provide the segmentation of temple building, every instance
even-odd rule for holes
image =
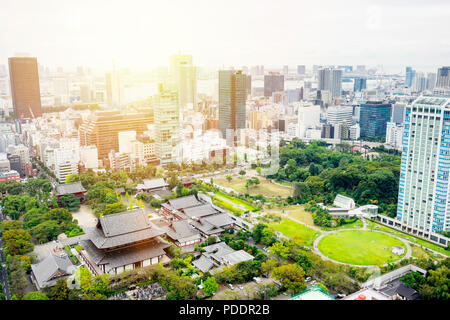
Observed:
[[[166,233],[150,221],[142,208],[129,211],[104,216],[99,219],[96,227],[86,228],[86,232],[88,240],[81,241],[81,245],[84,249],[79,253],[89,269],[95,274],[101,274],[105,273],[114,274],[118,274],[124,271],[156,264],[160,262],[164,264],[169,262],[165,249],[171,246],[160,237]]]

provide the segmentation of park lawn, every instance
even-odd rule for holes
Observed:
[[[216,192],[216,196],[219,196],[228,200],[234,203],[234,204],[241,205],[247,210],[250,211],[258,211],[259,209],[259,208],[248,202],[241,199],[230,196],[225,194],[221,192]]]
[[[275,224],[270,224],[268,225],[278,232],[281,232],[285,236],[294,239],[302,240],[308,245],[312,245],[313,241],[316,237],[320,235],[320,232],[316,231],[290,219],[285,218],[279,223]]]
[[[214,196],[213,201],[214,205],[216,205],[224,209],[226,209],[234,213],[238,216],[239,216],[246,211],[234,207],[233,205],[219,198],[215,197]]]
[[[283,186],[272,183],[265,179],[260,179],[260,184],[256,186],[249,187],[247,192],[246,185],[246,178],[233,177],[233,181],[229,182],[225,179],[215,179],[214,183],[221,186],[234,189],[237,192],[243,194],[248,193],[252,195],[260,195],[265,197],[272,198],[280,196],[284,198],[292,195],[292,187],[288,186]]]
[[[424,246],[425,247],[443,254],[447,256],[450,256],[450,251],[446,250],[445,248],[433,243],[429,242],[425,240],[414,236],[386,226],[373,221],[368,221],[368,226],[369,228],[380,227],[375,229],[375,230],[379,230],[387,232],[410,241],[413,243]]]
[[[392,246],[400,246],[405,248],[405,254],[406,249],[403,243],[399,240],[383,233],[359,230],[350,230],[346,231],[342,231],[330,234],[321,239],[318,245],[319,250],[326,256],[336,261],[356,265],[381,265],[399,260],[401,257],[392,253]]]
[[[285,209],[285,211],[288,215],[288,216],[293,218],[297,220],[305,223],[311,226],[315,226],[313,220],[312,216],[310,212],[306,211],[302,208],[298,209],[290,210],[288,210]]]

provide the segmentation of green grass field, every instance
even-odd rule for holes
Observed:
[[[392,246],[401,246],[405,248],[404,244],[399,240],[388,235],[376,232],[355,230],[350,231],[343,231],[330,234],[321,239],[318,246],[319,250],[325,255],[333,260],[345,263],[357,265],[380,265],[398,260],[400,257],[392,253]]]
[[[320,233],[301,224],[289,219],[282,219],[281,223],[275,224],[269,224],[270,227],[288,237],[294,239],[303,241],[307,245],[312,245],[313,241]]]
[[[279,196],[283,197],[287,197],[292,195],[292,188],[289,186],[281,186],[270,182],[260,177],[260,185],[256,186],[249,187],[247,192],[246,185],[246,177],[242,178],[238,177],[234,177],[230,183],[225,179],[215,179],[214,183],[221,186],[231,188],[242,194],[248,193],[252,195],[261,195],[265,197],[271,198]]]
[[[227,195],[221,192],[216,192],[216,196],[218,196],[217,198],[221,200],[221,201],[225,201],[224,200],[219,198],[223,198],[233,203],[238,206],[242,206],[245,210],[243,211],[257,211],[260,209],[259,208],[252,204],[248,202],[241,199],[230,196]]]
[[[425,247],[433,250],[443,254],[447,256],[450,256],[450,251],[447,250],[443,247],[425,240],[411,235],[386,226],[372,221],[368,221],[368,228],[370,229],[384,231],[390,233],[399,237],[410,241],[416,244],[421,245]]]

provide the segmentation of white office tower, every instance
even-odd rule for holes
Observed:
[[[428,73],[427,76],[427,90],[428,90],[432,91],[436,85],[437,75],[436,73]]]
[[[326,115],[327,122],[333,126],[340,123],[345,122],[349,128],[352,124],[353,120],[352,121],[353,108],[352,106],[348,106],[342,105],[340,106],[331,106],[327,108]]]
[[[359,124],[355,124],[351,126],[350,125],[349,132],[349,136],[350,140],[358,140],[360,136],[360,128]]]
[[[80,147],[80,160],[84,165],[86,169],[98,169],[98,150],[96,146],[94,145],[90,145],[92,146],[84,146]]]
[[[119,152],[122,153],[131,153],[131,142],[136,140],[136,131],[120,131],[122,132],[118,132]]]
[[[165,90],[161,85],[159,93],[154,96],[154,114],[155,136],[155,151],[156,155],[160,160],[161,164],[165,164],[172,161],[172,151],[179,141],[180,121],[180,113],[178,101],[178,95],[176,91],[170,90]]]
[[[70,103],[69,98],[70,94],[69,83],[68,79],[65,77],[57,77],[53,79],[53,87],[55,99],[56,102],[60,102],[57,104],[66,105]]]
[[[412,86],[412,91],[415,92],[419,93],[424,91],[427,87],[427,79],[424,74],[425,73],[419,72],[414,76]]]
[[[172,55],[170,57],[170,72],[172,81],[175,83],[178,93],[178,101],[180,108],[191,108],[196,105],[197,87],[197,67],[194,66],[193,63],[192,55],[180,54]]]
[[[430,232],[450,231],[450,189],[449,182],[450,160],[450,98],[431,96],[421,96],[410,105],[406,107],[403,138],[397,213],[397,219],[401,221],[402,225],[407,228],[407,232],[416,232],[421,236],[437,241]]]
[[[297,137],[301,139],[306,137],[306,133],[307,129],[315,129],[320,127],[320,105],[314,105],[311,103],[298,102],[300,103],[294,103],[294,105],[298,106],[298,120]]]
[[[72,149],[54,149],[55,165],[55,169],[54,171],[57,178],[58,182],[62,184],[65,183],[66,177],[70,174],[78,174],[78,163],[79,161],[77,153]]]
[[[389,122],[387,123],[386,132],[386,144],[388,144],[397,150],[401,150],[402,146],[403,130],[403,126],[402,124],[398,124],[394,122]]]
[[[133,160],[136,166],[141,166],[146,164],[144,150],[144,143],[140,141],[135,140],[133,141],[132,141],[130,146],[131,150],[130,154],[131,156],[132,162]]]

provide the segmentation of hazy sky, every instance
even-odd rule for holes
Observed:
[[[446,0],[354,0],[335,1],[331,0],[230,0],[224,1],[204,0],[0,0],[0,64],[7,64],[7,58],[17,52],[28,52],[41,63],[52,68],[59,66],[72,67],[79,65],[110,69],[112,59],[116,59],[119,67],[146,68],[169,64],[169,55],[180,51],[194,55],[194,64],[204,66],[235,66],[263,64],[269,66],[308,64],[365,64],[371,66],[383,65],[385,71],[398,72],[407,64],[424,71],[434,70],[438,65],[450,65],[450,1]]]

